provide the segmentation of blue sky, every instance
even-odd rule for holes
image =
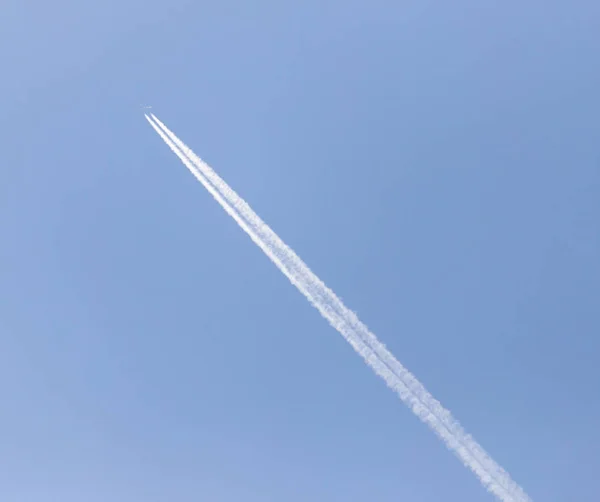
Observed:
[[[0,499],[15,502],[65,501],[386,501],[493,500],[469,473],[362,362],[200,186],[146,123],[138,106],[145,104],[224,177],[487,449],[537,501],[597,500],[600,441],[599,357],[600,150],[598,146],[600,7],[592,0],[507,2],[393,2],[389,1],[221,2],[110,0],[99,2],[9,0],[0,7],[1,104],[0,143]]]

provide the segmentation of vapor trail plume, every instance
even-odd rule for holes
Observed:
[[[227,212],[288,278],[342,335],[373,369],[400,397],[424,423],[428,425],[478,478],[489,491],[505,502],[525,502],[531,500],[510,477],[479,445],[441,405],[408,370],[404,368],[376,337],[304,263],[212,169],[197,156],[161,122],[151,113],[151,118],[146,115],[148,121],[160,136]]]

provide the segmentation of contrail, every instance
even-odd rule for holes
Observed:
[[[213,170],[197,156],[160,121],[152,114],[146,118],[159,135],[228,213],[288,278],[342,335],[373,369],[400,397],[424,423],[428,425],[478,478],[483,485],[500,500],[507,502],[525,502],[531,500],[522,489],[479,445],[460,425],[452,416],[424,387],[385,347],[376,337],[304,263]]]

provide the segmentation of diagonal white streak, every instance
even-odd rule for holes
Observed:
[[[386,348],[376,337],[304,263],[219,176],[160,121],[152,114],[147,119],[155,130],[192,173],[228,213],[321,314],[343,336],[371,367],[400,397],[422,421],[432,429],[468,468],[472,470],[484,486],[500,500],[507,502],[525,502],[531,500],[517,483],[513,481],[507,472],[498,465],[460,425],[452,416],[425,388]]]

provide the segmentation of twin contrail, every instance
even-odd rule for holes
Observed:
[[[488,491],[504,502],[525,502],[531,500],[519,485],[512,480],[509,474],[492,459],[471,436],[466,433],[458,422],[386,348],[376,337],[306,265],[251,208],[248,204],[217,175],[212,168],[205,163],[155,116],[151,114],[145,116],[154,129],[190,171],[204,186],[226,211],[321,314],[350,344],[353,348],[419,418],[430,427],[467,467],[471,469]]]

